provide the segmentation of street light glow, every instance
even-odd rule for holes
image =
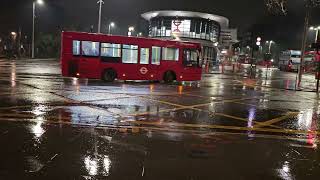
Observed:
[[[135,28],[132,26],[130,26],[129,29],[130,32],[134,31]]]
[[[37,0],[37,4],[42,5],[44,4],[44,1],[42,0]]]
[[[12,37],[13,36],[16,36],[16,32],[11,32]]]
[[[114,27],[115,25],[114,21],[113,23],[112,21],[110,24],[111,27]]]
[[[310,30],[314,30],[315,29],[312,25],[309,29]]]

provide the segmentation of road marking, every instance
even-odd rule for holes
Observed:
[[[248,123],[249,120],[247,118],[243,118],[239,117],[226,114],[222,113],[212,112],[208,110],[204,110],[196,108],[194,108],[194,109],[210,113],[212,113],[217,116],[225,117],[230,118],[236,120],[238,120]],[[282,129],[282,127],[276,126],[269,124],[271,125],[267,125],[267,126],[275,128]],[[255,120],[252,120],[252,123],[255,124],[262,124],[262,123]]]
[[[35,119],[39,117],[42,117],[48,119],[56,119],[61,120],[68,121],[72,120],[72,117],[66,117],[52,116],[48,116],[42,115],[44,116],[39,116],[31,114],[7,114],[1,113],[0,116],[0,118],[30,118]]]
[[[217,125],[199,124],[195,124],[173,123],[153,122],[139,121],[131,121],[130,123],[134,124],[143,125],[153,125],[157,127],[145,127],[151,129],[152,128],[157,128],[162,127],[161,130],[180,131],[182,130],[178,129],[172,129],[172,127],[187,128],[199,128],[216,129],[229,130],[246,131],[250,131],[275,133],[294,134],[292,135],[299,134],[308,135],[310,134],[319,135],[320,133],[319,131],[305,131],[301,130],[283,129],[276,129],[258,128],[252,127],[254,128],[243,127],[229,126]],[[61,121],[45,120],[42,122],[50,124],[58,124],[75,125],[87,127],[91,127],[93,126],[97,128],[112,128],[116,129],[127,128],[125,129],[132,128],[144,128],[144,127],[128,126],[124,126],[120,124],[118,125],[105,125],[96,123],[92,124],[86,123],[82,123],[66,121]],[[33,119],[23,119],[1,118],[0,116],[0,121],[19,122],[39,122],[39,120]],[[186,132],[192,132],[193,130],[189,131],[188,129]],[[199,132],[206,132],[208,131],[204,131],[200,130]]]
[[[175,111],[186,109],[188,108],[182,107],[178,108],[175,108],[165,109],[157,111],[152,111],[139,113],[129,114],[123,114],[122,118],[123,117],[132,116],[139,116],[148,115],[162,113],[166,112]]]
[[[218,125],[198,124],[194,124],[174,123],[155,122],[139,121],[131,121],[129,122],[133,124],[152,125],[166,127],[170,127],[197,128],[219,129],[230,130],[250,131],[267,132],[281,133],[292,134],[308,134],[312,133],[313,134],[320,134],[320,132],[316,131],[305,131],[301,130],[283,129],[278,129],[258,128],[254,127],[250,128],[246,127],[228,126]]]
[[[160,103],[169,105],[179,107],[183,107],[187,108],[189,106],[186,106],[182,105],[169,102],[155,99],[149,98],[145,96],[139,98],[142,98],[153,101],[158,102]]]
[[[128,131],[126,130],[133,128],[137,129],[141,129],[145,131],[161,131],[161,132],[165,131],[169,132],[186,133],[190,133],[194,135],[200,135],[202,138],[204,134],[207,138],[208,136],[225,135],[231,135],[248,136],[247,132],[241,133],[240,131],[239,133],[235,132],[209,132],[201,130],[176,129],[168,128],[150,127],[136,126],[130,127],[132,126],[124,126],[104,125],[100,125],[98,126],[90,124],[82,123],[67,122],[61,121],[52,121],[46,120],[48,121],[42,121],[46,124],[61,124],[68,125],[77,126],[80,128],[86,128],[94,126],[95,129],[100,129],[104,130],[105,129],[122,131],[123,133],[127,133]],[[257,138],[266,138],[273,139],[290,140],[302,142],[301,141],[308,143],[308,138],[298,137],[292,137],[285,135],[278,135],[258,134],[253,134],[252,137]],[[35,123],[40,122],[37,120],[27,120],[23,119],[23,120],[16,119],[0,118],[0,121],[17,122]],[[316,132],[317,135],[320,132]],[[305,147],[309,148],[311,147],[307,146]],[[310,134],[310,132],[307,133]]]
[[[261,123],[253,127],[258,128],[271,125],[278,122],[282,121],[291,117],[297,116],[300,113],[296,112],[288,112],[286,115],[272,119]]]

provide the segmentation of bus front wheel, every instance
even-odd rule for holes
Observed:
[[[172,83],[176,78],[175,73],[170,71],[167,71],[164,75],[163,79],[165,83]]]
[[[116,78],[117,74],[116,73],[113,69],[108,69],[104,71],[102,76],[102,80],[106,81],[107,82],[113,82]]]

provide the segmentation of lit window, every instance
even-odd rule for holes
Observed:
[[[159,65],[160,65],[161,53],[161,47],[157,47],[153,46],[152,49],[152,64]]]
[[[136,45],[123,45],[122,54],[122,62],[125,63],[138,63],[138,46]]]
[[[184,51],[184,64],[188,66],[198,66],[199,64],[199,52],[196,50],[194,49],[190,50],[192,49],[187,49],[185,50]]]
[[[141,48],[140,51],[140,64],[149,64],[149,48]]]
[[[80,55],[80,41],[74,40],[73,43],[73,55]]]
[[[103,43],[101,43],[101,56],[104,57],[121,57],[121,45],[119,44]]]
[[[165,60],[178,61],[179,59],[179,49],[175,48],[163,48],[162,53],[162,59]]]
[[[86,41],[82,41],[82,55],[87,56],[99,56],[99,43],[97,42]]]

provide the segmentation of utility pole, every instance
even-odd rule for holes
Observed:
[[[99,13],[98,28],[98,33],[101,33],[101,20],[102,6],[104,3],[104,1],[103,0],[99,0],[97,3],[99,4]]]
[[[301,56],[300,67],[298,73],[298,88],[302,87],[301,86],[302,76],[304,69],[304,54],[306,49],[307,35],[309,27],[309,22],[311,9],[312,8],[307,5],[306,6],[306,11],[304,27],[302,42],[301,51]]]
[[[36,4],[42,5],[43,4],[44,4],[43,0],[34,0],[33,3],[33,13],[32,28],[32,56],[31,54],[32,58],[35,58],[35,21],[36,13],[35,15],[36,11],[35,13],[36,9]]]
[[[18,49],[17,47],[18,53],[18,57],[20,60],[21,56],[21,47],[22,43],[21,42],[22,32],[21,27],[19,27],[18,36]]]
[[[269,46],[268,51],[270,55],[271,53],[271,47],[273,42],[272,39],[269,43]]]
[[[33,5],[33,18],[32,25],[33,23],[32,28],[32,57],[30,58],[34,59],[35,57],[35,41],[34,43],[35,39],[35,9],[36,3],[34,0]]]

